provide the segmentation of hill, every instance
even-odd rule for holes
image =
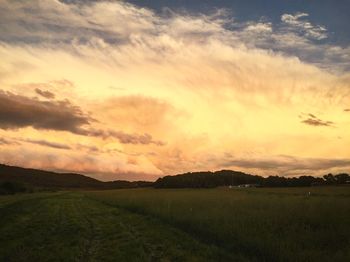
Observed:
[[[148,187],[152,186],[156,188],[212,188],[222,186],[233,186],[244,185],[268,187],[299,187],[315,185],[350,185],[350,176],[345,173],[335,175],[327,174],[323,178],[310,176],[290,177],[270,176],[265,178],[260,176],[248,174],[242,172],[229,170],[224,170],[213,172],[208,171],[204,172],[192,172],[171,176],[167,176],[160,178],[154,182],[136,181],[132,182],[123,180],[104,182],[80,174],[70,173],[59,173],[41,170],[11,166],[0,164],[0,194],[5,192],[21,192],[25,191],[29,188],[54,189],[112,189],[127,188]]]
[[[119,180],[118,181],[104,182],[80,174],[70,173],[58,173],[54,172],[35,169],[26,168],[11,166],[0,164],[0,183],[8,182],[24,184],[24,185],[36,188],[65,189],[83,188],[86,189],[106,189],[129,188],[145,186],[153,184],[149,182],[138,181],[134,182]]]

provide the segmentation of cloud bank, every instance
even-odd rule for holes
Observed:
[[[308,22],[312,14],[301,13],[283,14],[280,22],[272,22],[267,18],[245,22],[237,21],[229,10],[220,9],[204,14],[192,14],[181,11],[165,10],[160,13],[121,1],[51,1],[47,0],[21,1],[0,0],[0,57],[0,83],[3,90],[0,94],[0,136],[7,138],[1,142],[0,161],[12,161],[16,157],[16,164],[59,170],[68,170],[112,178],[114,174],[140,174],[150,177],[196,170],[221,169],[228,162],[240,169],[254,167],[265,174],[281,171],[282,163],[289,167],[288,171],[318,173],[317,164],[322,172],[335,168],[348,168],[344,164],[350,157],[348,149],[350,126],[346,109],[350,102],[350,47],[336,46],[326,41],[332,37],[324,26]],[[280,155],[288,155],[302,160],[302,165],[274,159]],[[10,137],[23,139],[20,145],[8,143]],[[314,112],[299,118],[300,112]],[[330,164],[325,164],[319,159],[326,159]],[[235,157],[227,159],[226,153]],[[34,150],[32,145],[41,145]],[[275,170],[269,167],[275,165]]]

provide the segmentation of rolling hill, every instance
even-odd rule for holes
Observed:
[[[268,187],[302,187],[314,185],[350,185],[350,175],[345,173],[334,175],[330,174],[326,175],[322,178],[309,176],[291,177],[274,176],[264,177],[256,175],[247,174],[242,172],[229,170],[222,170],[214,172],[207,171],[203,172],[192,172],[171,176],[165,176],[158,179],[154,182],[138,181],[133,182],[122,180],[103,182],[84,175],[72,173],[59,173],[35,169],[18,167],[0,164],[0,184],[5,182],[18,183],[29,188],[56,189],[108,189],[131,188],[144,187],[167,188],[212,188],[222,186],[233,186],[244,185]]]
[[[152,184],[151,182],[137,181],[133,182],[120,180],[107,182],[103,182],[90,177],[85,176],[80,174],[70,173],[58,173],[54,172],[35,169],[25,168],[6,165],[0,164],[0,182],[10,182],[21,183],[32,187],[39,188],[66,189],[78,188],[91,189],[105,189],[128,188],[138,187],[145,186]]]

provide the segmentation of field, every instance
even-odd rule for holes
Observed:
[[[311,188],[287,188],[229,189],[225,188],[192,190],[188,189],[169,190],[159,189],[136,189],[101,191],[84,191],[22,194],[0,197],[0,261],[350,261],[350,187],[313,187]]]

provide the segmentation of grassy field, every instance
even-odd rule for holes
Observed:
[[[241,189],[163,190],[147,189],[100,191],[91,191],[24,194],[0,197],[0,261],[350,261],[350,188],[334,187],[313,187],[315,188]]]

